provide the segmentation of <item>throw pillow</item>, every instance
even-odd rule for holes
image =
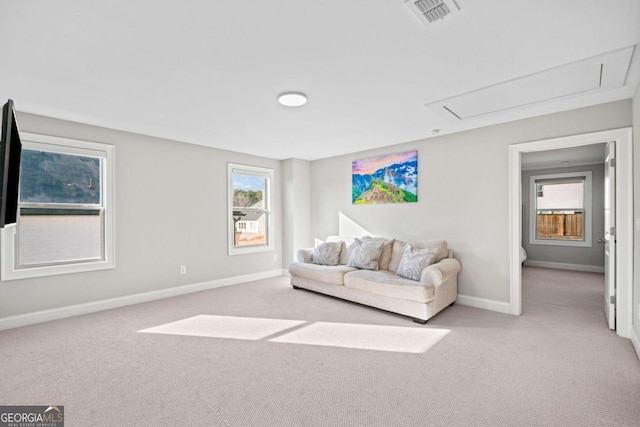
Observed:
[[[384,242],[381,255],[379,259],[379,269],[385,270],[389,270],[389,266],[391,258],[392,251],[394,240],[393,238],[389,239],[378,237],[364,236],[362,239],[363,241],[380,240]]]
[[[312,257],[312,261],[314,264],[327,265],[333,266],[338,265],[340,259],[340,255],[343,244],[343,242],[323,242],[316,246],[313,251]]]
[[[406,246],[410,243],[415,249],[438,249],[438,257],[436,262],[448,257],[448,248],[446,240],[427,240],[407,242],[395,240],[393,244],[392,252],[388,270],[396,274]]]
[[[378,262],[380,258],[384,241],[370,240],[365,242],[360,239],[355,239],[351,252],[347,266],[363,269],[374,270],[378,270],[379,266]]]
[[[438,249],[414,249],[412,245],[408,244],[405,249],[396,274],[411,280],[420,281],[422,270],[428,266],[436,262],[438,258]]]
[[[346,265],[348,261],[348,255],[349,257],[348,248],[351,243],[352,243],[354,238],[346,236],[332,235],[327,237],[326,241],[331,242],[341,241],[343,243],[340,258],[339,265]]]
[[[331,235],[326,238],[326,242],[342,242],[342,247],[340,255],[339,265],[346,265],[348,262],[351,250],[351,248],[355,238],[353,237],[345,236]],[[325,241],[315,238],[315,242],[314,246],[317,246]]]
[[[438,256],[437,261],[448,257],[448,246],[446,240],[423,240],[419,241],[415,241],[411,242],[414,248],[419,249],[434,249],[438,250]]]

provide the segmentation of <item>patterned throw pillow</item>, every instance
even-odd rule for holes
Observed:
[[[321,243],[314,248],[312,256],[312,261],[314,264],[327,265],[333,266],[338,265],[340,259],[340,255],[343,244],[343,242],[325,242]]]
[[[353,244],[347,266],[363,269],[374,270],[378,270],[379,267],[378,262],[382,253],[382,249],[385,242],[381,240],[371,240],[366,242],[356,238]]]
[[[379,259],[379,269],[384,270],[388,270],[391,257],[392,249],[394,241],[394,238],[389,239],[378,237],[365,236],[361,239],[365,242],[375,240],[379,240],[383,241],[383,245],[381,255]]]
[[[414,249],[410,243],[406,245],[401,261],[396,273],[398,275],[412,280],[419,281],[421,277],[422,270],[428,266],[436,262],[438,258],[438,249]]]

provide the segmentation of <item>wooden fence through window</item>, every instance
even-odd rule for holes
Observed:
[[[542,239],[583,240],[583,213],[567,214],[551,214],[537,213],[537,238]]]

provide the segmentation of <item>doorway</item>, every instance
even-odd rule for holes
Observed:
[[[617,253],[615,265],[615,274],[617,281],[617,301],[616,322],[618,335],[629,338],[631,333],[632,307],[632,254],[633,244],[632,237],[633,225],[632,186],[633,182],[632,171],[632,149],[631,128],[612,130],[517,144],[509,146],[510,166],[510,313],[516,315],[522,314],[522,285],[520,255],[522,236],[522,173],[521,162],[523,154],[566,148],[579,147],[611,141],[615,141],[617,150],[616,179],[616,203]]]

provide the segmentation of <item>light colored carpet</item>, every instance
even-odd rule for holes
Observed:
[[[640,426],[640,364],[630,342],[607,330],[602,308],[603,288],[602,275],[525,267],[523,275],[523,316],[516,317],[458,305],[450,307],[423,326],[412,323],[410,319],[304,291],[293,291],[284,277],[233,286],[22,328],[0,332],[0,405],[64,405],[67,426],[580,426]],[[409,340],[418,343],[419,352],[365,348],[368,343],[385,343],[375,338],[395,331],[416,332]],[[441,331],[437,339],[418,331]]]

